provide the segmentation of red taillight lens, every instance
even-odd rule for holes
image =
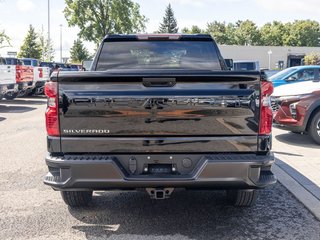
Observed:
[[[39,78],[43,78],[43,69],[41,68],[39,68]]]
[[[46,124],[47,134],[50,136],[60,136],[59,118],[58,115],[58,101],[57,82],[47,82],[45,85],[45,93],[48,98],[48,104],[45,116],[46,116]]]
[[[263,135],[267,135],[271,133],[272,129],[273,115],[270,103],[270,96],[273,92],[273,86],[272,82],[266,81],[262,81],[261,84],[260,106],[260,117],[259,130],[259,134]]]
[[[44,88],[45,94],[46,96],[50,98],[56,98],[57,96],[57,82],[50,82],[52,81],[48,82],[45,85],[45,90]]]

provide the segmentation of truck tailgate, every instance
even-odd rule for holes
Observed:
[[[59,113],[62,152],[69,152],[209,152],[249,152],[256,151],[257,145],[259,110],[260,77],[258,72],[228,72],[224,71],[207,74],[166,74],[162,76],[149,74],[139,76],[135,75],[110,75],[95,73],[70,74],[64,73],[59,77],[60,115]]]
[[[16,67],[13,65],[0,65],[0,85],[16,84]]]

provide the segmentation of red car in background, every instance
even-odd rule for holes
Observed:
[[[307,94],[299,95],[295,96],[273,97],[272,100],[272,105],[274,113],[274,117],[275,127],[277,127],[297,133],[307,133],[316,143],[320,144],[320,90]]]

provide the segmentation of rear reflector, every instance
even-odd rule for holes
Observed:
[[[47,82],[45,85],[45,93],[48,98],[48,102],[47,109],[45,114],[46,118],[46,124],[47,134],[50,136],[60,136],[59,118],[58,113],[58,101],[57,86],[57,82]]]
[[[266,81],[262,81],[261,84],[260,106],[260,113],[259,134],[262,135],[266,135],[271,134],[272,130],[273,115],[270,100],[270,96],[273,92],[273,86],[272,82]]]

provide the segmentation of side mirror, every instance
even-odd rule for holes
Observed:
[[[289,81],[287,82],[298,80],[296,78],[291,76],[292,77],[287,78],[286,81]]]
[[[233,59],[224,59],[227,66],[227,68],[228,70],[232,70],[233,68]]]

